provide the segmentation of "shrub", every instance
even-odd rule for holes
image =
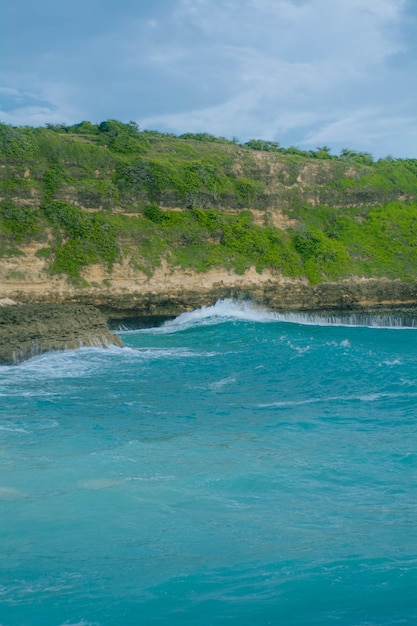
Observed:
[[[314,229],[310,229],[297,232],[293,238],[293,244],[295,249],[300,255],[303,261],[303,266],[305,274],[312,283],[318,282],[326,277],[335,278],[343,274],[349,262],[349,258],[346,249],[342,242],[328,238],[322,230]]]
[[[144,151],[149,145],[148,141],[144,135],[140,131],[136,123],[132,122],[125,124],[116,120],[108,120],[101,123],[98,127],[98,132],[101,139],[113,151],[124,154],[135,154]]]
[[[74,239],[69,241],[64,245],[56,249],[55,254],[55,258],[51,268],[54,273],[65,273],[74,278],[79,276],[81,268],[84,266],[99,261],[97,253],[90,241],[79,239]]]
[[[45,204],[47,204],[53,200],[54,194],[56,190],[58,190],[61,184],[65,177],[63,170],[59,166],[55,164],[45,171],[43,178],[44,200]]]
[[[144,210],[144,216],[148,219],[157,224],[161,224],[167,219],[164,213],[158,205],[153,204],[151,205],[147,205]]]
[[[23,205],[19,205],[14,202],[7,200],[0,203],[0,217],[1,223],[5,231],[13,236],[17,242],[21,242],[26,236],[38,233],[40,229],[40,224],[37,211],[29,207]]]
[[[119,247],[114,226],[109,219],[102,213],[87,214],[78,208],[65,203],[53,202],[43,209],[49,222],[54,227],[56,235],[55,258],[52,267],[52,271],[68,273],[71,277],[78,276],[82,267],[93,262],[105,262],[110,268],[119,254]],[[60,243],[62,237],[67,240],[64,244]]]

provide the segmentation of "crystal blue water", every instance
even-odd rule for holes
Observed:
[[[224,301],[213,307],[184,315],[160,328],[122,333],[126,349],[91,349],[41,356],[16,367],[0,368],[0,625],[5,626],[122,626],[154,624],[325,625],[417,624],[416,406],[417,394],[417,329],[331,326],[312,318],[274,315],[247,305]]]

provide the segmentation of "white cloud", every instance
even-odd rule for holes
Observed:
[[[410,132],[415,116],[417,93],[410,71],[412,57],[405,36],[407,0],[169,0],[156,0],[145,13],[142,3],[127,2],[128,12],[111,27],[84,35],[78,41],[71,32],[71,45],[44,46],[38,54],[28,54],[24,73],[17,66],[6,75],[4,97],[11,103],[1,118],[12,123],[76,122],[86,118],[96,122],[109,117],[125,120],[136,119],[140,126],[158,128],[175,132],[204,131],[244,140],[254,137],[273,139],[285,145],[293,144],[308,147],[326,143],[337,149],[344,146],[371,151],[375,154],[416,155],[410,143]]]
[[[205,130],[226,136],[237,135],[245,139],[255,136],[285,139],[297,128],[300,145],[332,140],[336,147],[357,140],[360,147],[365,144],[377,153],[386,148],[388,136],[392,141],[392,152],[399,151],[404,132],[409,130],[409,112],[402,124],[400,116],[385,112],[378,101],[388,81],[398,80],[386,64],[389,59],[403,50],[403,43],[399,35],[404,1],[398,0],[310,0],[300,4],[286,0],[181,0],[175,18],[181,27],[198,35],[194,50],[194,62],[186,61],[180,66],[174,64],[175,72],[189,73],[189,83],[198,91],[203,83],[205,67],[214,64],[218,72],[217,80],[220,85],[227,79],[233,86],[230,93],[223,97],[220,90],[218,102],[211,106],[193,107],[191,97],[189,109],[178,113],[144,117],[139,120],[142,126],[162,127],[180,132]],[[381,120],[394,122],[399,134],[383,132],[384,124],[368,111],[378,109]],[[394,98],[388,94],[389,108],[394,108]],[[335,134],[343,129],[343,138]]]
[[[0,107],[0,119],[2,122],[14,125],[30,125],[37,126],[44,125],[48,123],[72,123],[74,119],[78,120],[79,111],[71,105],[72,98],[71,97],[72,93],[70,87],[65,83],[52,82],[50,83],[46,82],[37,90],[27,90],[22,88],[8,87],[1,88],[0,92],[10,97],[12,104],[7,110]],[[16,82],[20,82],[22,78],[21,76]],[[30,82],[29,76],[26,84]]]
[[[375,144],[379,146],[379,156],[387,156],[391,153],[397,137],[403,137],[403,152],[411,156],[415,153],[417,142],[417,127],[415,117],[410,116],[388,115],[381,109],[376,109],[361,110],[323,126],[315,132],[308,134],[306,138],[300,145],[305,146],[335,145],[352,147],[359,146],[364,150],[373,153]]]
[[[31,106],[19,107],[10,112],[0,111],[0,118],[3,123],[9,124],[17,126],[23,125],[27,125],[27,121],[29,118],[31,126],[41,126],[47,123],[62,123],[62,114],[47,107]]]

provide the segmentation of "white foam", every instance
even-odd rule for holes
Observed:
[[[403,362],[400,358],[396,358],[392,360],[386,360],[382,363],[385,365],[389,366],[402,365],[403,363]]]
[[[211,388],[215,390],[220,389],[228,385],[236,382],[236,378],[235,376],[231,376],[222,379],[213,383],[212,382]]]
[[[73,622],[72,621],[70,622],[67,621],[60,625],[63,626],[98,626],[100,625],[96,622],[92,622],[86,621],[82,619],[81,621]]]
[[[82,481],[78,483],[78,487],[88,490],[99,490],[111,488],[119,485],[123,483],[124,481],[120,479],[102,478],[97,478],[95,479],[89,479]]]
[[[21,433],[27,433],[30,432],[23,428],[16,428],[8,427],[0,425],[0,431],[14,432]]]
[[[304,346],[298,346],[289,341],[287,341],[287,346],[294,351],[300,356],[302,356],[303,355],[311,350],[311,346],[310,345]]]
[[[4,487],[0,486],[0,500],[10,500],[10,501],[23,499],[27,497],[26,494],[25,494],[14,488],[8,487]]]
[[[221,299],[211,306],[205,306],[190,312],[183,313],[173,320],[165,322],[163,326],[150,329],[143,329],[135,332],[170,333],[188,329],[193,327],[211,325],[232,321],[242,321],[264,323],[278,322],[312,326],[333,326],[350,327],[354,326],[370,328],[403,329],[417,329],[417,322],[405,327],[403,318],[399,315],[368,315],[364,313],[348,313],[343,315],[331,314],[286,312],[281,313],[269,311],[262,307],[250,302],[230,299]]]
[[[173,320],[166,321],[162,326],[151,328],[141,329],[130,332],[139,333],[162,334],[173,333],[195,327],[208,326],[230,321],[250,321],[259,322],[274,321],[274,314],[247,302],[235,301],[231,299],[218,300],[214,305],[200,308],[189,312],[183,313]]]
[[[188,349],[182,348],[143,348],[141,349],[137,349],[137,353],[141,356],[147,359],[157,359],[184,358],[200,356],[212,356],[215,354],[211,352],[209,353],[196,352]]]
[[[232,299],[224,299],[217,301],[213,306],[203,307],[196,310],[182,314],[174,320],[166,322],[164,327],[169,328],[173,326],[190,325],[199,324],[203,322],[210,323],[222,321],[238,320],[249,321],[274,321],[275,314],[246,301],[236,301]]]
[[[373,402],[381,400],[399,398],[412,398],[417,397],[417,392],[403,393],[382,393],[372,393],[365,395],[337,396],[314,398],[309,398],[304,400],[294,401],[279,401],[256,405],[260,408],[282,408],[295,407],[305,405],[332,402],[349,402],[353,401],[366,402]]]
[[[40,355],[34,356],[18,365],[0,366],[0,381],[7,381],[9,378],[14,384],[20,375],[24,378],[25,382],[32,379],[44,379],[88,377],[94,375],[94,371],[102,365],[103,358],[107,357],[111,358],[119,355],[123,356],[126,348],[111,345],[107,348],[89,346],[75,349],[47,352]],[[45,391],[41,391],[42,395],[47,395]],[[32,391],[27,393],[32,396]]]
[[[199,389],[208,389],[212,391],[219,391],[223,389],[223,388],[232,384],[236,382],[236,377],[232,376],[224,378],[205,385],[200,385],[194,388]]]

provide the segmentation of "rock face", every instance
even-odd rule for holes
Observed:
[[[50,276],[46,271],[45,262],[37,257],[34,250],[26,249],[25,257],[10,258],[3,278],[0,265],[0,304],[7,299],[20,303],[36,303],[48,305],[69,304],[86,305],[98,307],[107,319],[172,317],[196,308],[213,304],[221,298],[247,298],[258,304],[277,311],[288,310],[310,311],[328,309],[355,310],[378,307],[417,307],[417,283],[383,278],[367,278],[353,277],[349,279],[312,285],[304,278],[290,278],[265,270],[260,275],[253,267],[240,275],[226,269],[214,268],[204,273],[180,268],[172,268],[163,262],[150,277],[126,263],[114,265],[112,272],[99,265],[88,266],[83,273],[84,284],[80,286],[73,285],[62,276]],[[7,272],[12,273],[17,278],[8,278]]]
[[[271,274],[268,270],[259,275],[253,268],[240,276],[224,270],[215,270],[202,274],[186,270],[173,270],[167,267],[160,267],[151,278],[137,273],[132,276],[122,268],[113,274],[105,284],[97,282],[105,276],[98,274],[96,284],[77,288],[61,279],[52,279],[46,275],[32,276],[26,276],[17,282],[0,281],[0,363],[17,363],[34,355],[53,350],[73,349],[81,346],[120,345],[120,340],[109,332],[107,324],[116,329],[128,320],[133,326],[156,325],[162,320],[204,306],[210,306],[220,299],[229,298],[247,299],[272,311],[320,312],[340,315],[353,314],[401,316],[406,325],[417,326],[417,284],[397,280],[353,278],[338,282],[330,282],[312,285],[305,279],[293,279]]]
[[[273,311],[332,311],[340,313],[374,311],[393,311],[403,309],[417,313],[417,285],[396,281],[372,279],[364,280],[350,280],[337,283],[322,283],[314,286],[300,280],[259,280],[259,282],[246,281],[239,276],[233,283],[221,282],[209,285],[175,286],[167,284],[165,290],[135,292],[120,294],[77,294],[77,301],[92,304],[100,309],[108,319],[174,317],[184,312],[204,306],[210,306],[220,299],[229,298],[245,299]]]
[[[306,280],[275,277],[265,272],[261,276],[253,270],[242,275],[213,273],[201,275],[184,273],[163,277],[158,282],[155,277],[139,285],[133,284],[127,289],[86,290],[82,292],[67,294],[62,301],[96,306],[117,328],[117,320],[134,319],[157,323],[160,319],[178,316],[183,312],[214,304],[218,300],[228,298],[245,299],[273,311],[282,311],[355,313],[390,314],[401,311],[406,311],[407,317],[417,317],[417,284],[385,279],[352,279],[344,281],[311,285]]]
[[[261,274],[252,268],[239,275],[230,270],[215,267],[203,273],[177,267],[173,268],[163,261],[150,277],[127,262],[115,263],[111,271],[98,264],[86,267],[83,272],[83,284],[78,286],[70,282],[62,275],[50,275],[47,270],[46,261],[36,256],[37,248],[28,246],[23,255],[0,260],[0,305],[8,299],[20,303],[36,303],[48,305],[70,304],[96,306],[107,319],[146,318],[172,317],[199,307],[210,305],[223,298],[247,298],[260,305],[276,311],[291,310],[305,311],[332,310],[358,310],[385,307],[394,309],[401,307],[417,307],[417,283],[383,278],[369,278],[353,277],[343,280],[311,285],[306,278],[289,278],[265,269]]]
[[[6,305],[0,308],[0,364],[16,364],[31,357],[45,352],[79,348],[83,346],[96,346],[107,347],[111,345],[122,346],[121,341],[117,336],[109,332],[105,317],[94,307],[90,306],[65,304],[61,305],[37,304]]]

